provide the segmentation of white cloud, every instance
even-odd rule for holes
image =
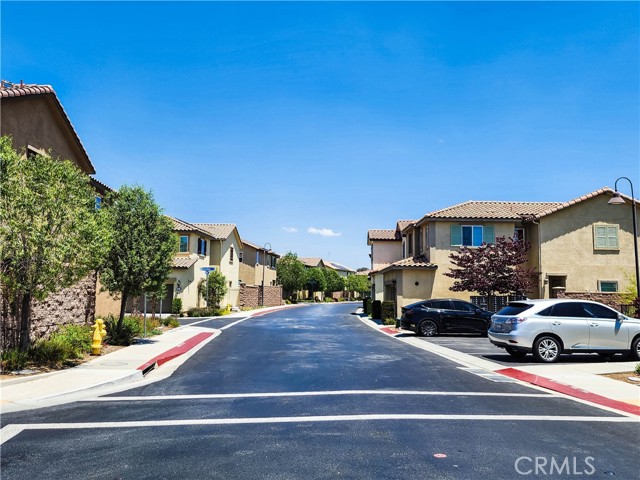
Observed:
[[[294,233],[298,231],[297,228],[293,227],[282,227],[283,230],[290,233]]]
[[[319,229],[317,229],[313,227],[308,227],[307,232],[312,234],[319,235],[327,237],[332,237],[341,236],[341,232],[334,232],[333,230],[325,228]]]

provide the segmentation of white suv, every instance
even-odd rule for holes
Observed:
[[[488,336],[492,344],[504,349],[512,356],[520,358],[531,352],[538,361],[550,363],[557,361],[562,353],[595,352],[605,356],[610,356],[616,353],[629,353],[633,360],[640,360],[640,319],[628,317],[600,303],[580,300],[551,299],[549,300],[528,300],[512,302],[492,316]]]

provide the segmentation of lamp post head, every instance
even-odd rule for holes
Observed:
[[[625,201],[622,197],[618,191],[614,192],[612,197],[608,202],[609,205],[623,205],[627,203]]]

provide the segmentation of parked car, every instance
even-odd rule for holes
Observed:
[[[401,328],[414,331],[421,336],[433,336],[443,333],[478,333],[485,336],[489,327],[492,313],[465,301],[454,299],[431,299],[418,302],[402,307]]]
[[[491,343],[506,350],[510,355],[520,358],[531,352],[537,361],[549,363],[557,361],[562,353],[598,353],[605,356],[610,356],[616,353],[626,353],[636,360],[640,360],[640,319],[629,317],[601,303],[589,301],[560,299],[532,300],[511,302],[493,316],[488,334]]]

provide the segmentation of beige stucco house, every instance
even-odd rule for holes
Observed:
[[[239,256],[243,248],[243,243],[235,224],[203,223],[194,223],[193,225],[207,233],[212,237],[209,253],[210,261],[210,266],[214,266],[226,277],[227,283],[227,292],[223,300],[222,305],[230,305],[235,308],[239,303],[240,279],[240,260]]]
[[[96,173],[93,165],[87,152],[53,88],[48,85],[18,84],[2,81],[0,85],[0,136],[12,136],[13,146],[16,150],[24,152],[27,157],[38,154],[46,155],[71,161],[84,173],[88,175],[96,196],[96,206],[99,207],[101,198],[112,189],[90,176]],[[93,322],[96,300],[96,274],[91,274],[73,286],[51,295],[44,301],[33,303],[31,316],[32,330],[31,334],[36,338],[48,334],[64,324]],[[0,290],[0,309],[2,346],[11,346],[17,334],[17,325],[9,315],[8,305],[12,300],[2,296]]]
[[[277,283],[276,273],[277,261],[281,256],[268,248],[262,247],[255,243],[250,242],[245,239],[241,241],[243,242],[243,249],[240,255],[240,284],[259,286],[263,284],[267,286],[275,286]]]
[[[452,292],[453,279],[443,275],[453,267],[448,256],[462,245],[475,246],[492,242],[499,236],[522,238],[531,244],[527,266],[532,267],[539,273],[535,279],[535,286],[529,294],[530,298],[550,298],[559,296],[590,297],[615,305],[619,299],[617,293],[625,289],[634,270],[633,229],[630,208],[615,207],[608,204],[614,191],[606,187],[576,199],[565,202],[503,202],[471,201],[429,213],[403,228],[401,232],[403,259],[373,269],[372,277],[375,283],[383,282],[382,300],[395,300],[399,316],[401,306],[423,299],[449,297],[468,299],[474,292]],[[375,288],[378,300],[380,289],[377,284]]]
[[[367,238],[367,243],[370,247],[371,270],[369,272],[372,290],[371,294],[372,300],[384,301],[384,274],[380,271],[394,263],[403,259],[403,249],[402,230],[416,221],[412,220],[401,220],[397,222],[395,229],[373,229],[368,231]],[[396,295],[392,292],[388,292],[388,297],[392,298]],[[394,285],[390,281],[389,288]]]

